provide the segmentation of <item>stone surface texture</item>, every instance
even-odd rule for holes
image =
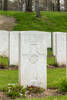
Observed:
[[[20,41],[21,39],[20,52],[20,66],[19,70],[20,70],[19,74],[20,84],[26,86],[32,86],[30,85],[35,86],[41,87],[46,89],[47,87],[47,47],[45,41],[45,33],[43,32],[38,33],[40,32],[21,32],[21,37]]]

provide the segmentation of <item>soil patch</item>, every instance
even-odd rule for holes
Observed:
[[[57,66],[49,65],[48,64],[48,68],[65,68],[67,66],[65,65]]]
[[[47,89],[47,90],[40,94],[36,94],[32,93],[33,94],[27,94],[27,96],[25,97],[30,98],[41,98],[51,96],[56,96],[63,95],[67,95],[67,93],[60,92],[58,89]]]
[[[45,97],[49,97],[49,96],[60,96],[60,95],[67,95],[67,92],[62,92],[57,89],[48,89],[42,93],[44,93],[36,94],[36,93],[30,93],[29,95],[28,93],[26,94],[26,98],[45,98]],[[5,94],[4,92],[0,92],[0,100],[11,100],[11,99],[8,97]],[[13,100],[13,99],[12,100]]]
[[[15,18],[11,17],[3,16],[0,15],[0,30],[5,30],[12,31],[14,26],[16,25],[16,23]]]
[[[9,99],[5,94],[4,92],[0,92],[0,100],[9,100]]]
[[[0,70],[6,70],[4,69],[11,70],[18,70],[18,66],[15,65],[11,66],[0,65]]]
[[[18,70],[18,66],[13,65],[15,66],[9,66],[9,67],[4,65],[0,65],[0,69],[6,70],[4,69],[13,70]],[[55,68],[53,69],[58,68],[65,68],[67,66],[64,65],[60,66],[56,66],[48,65],[48,68]]]

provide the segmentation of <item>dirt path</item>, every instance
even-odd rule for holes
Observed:
[[[6,30],[10,31],[14,29],[12,28],[16,25],[15,18],[11,17],[1,16],[0,14],[0,30]]]

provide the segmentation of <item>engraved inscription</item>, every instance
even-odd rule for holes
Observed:
[[[40,45],[36,44],[31,44],[29,50],[29,61],[33,64],[37,63],[39,59],[39,55],[40,51],[39,53]]]

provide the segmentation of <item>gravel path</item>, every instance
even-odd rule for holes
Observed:
[[[16,25],[15,21],[15,18],[11,17],[1,16],[0,14],[0,30],[7,30],[10,31],[14,29],[12,28]]]

